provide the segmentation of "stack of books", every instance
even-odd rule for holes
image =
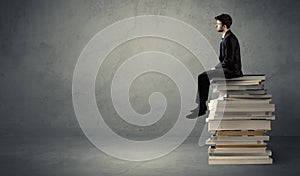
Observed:
[[[229,79],[215,78],[211,79],[212,94],[215,98],[208,103],[209,111],[209,115],[206,121],[208,124],[208,131],[211,132],[211,137],[205,141],[207,145],[209,145],[208,151],[209,159],[209,164],[273,164],[272,151],[268,149],[267,144],[271,137],[266,134],[266,131],[271,130],[271,121],[276,119],[273,113],[275,110],[275,105],[271,103],[272,97],[264,87],[265,75],[245,75],[241,77]]]

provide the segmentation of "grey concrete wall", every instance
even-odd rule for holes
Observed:
[[[215,22],[214,17],[222,13],[229,13],[233,18],[232,30],[240,40],[243,68],[244,73],[263,73],[267,75],[266,87],[273,96],[273,101],[276,105],[276,113],[277,119],[273,122],[270,134],[274,136],[300,136],[298,112],[300,95],[298,92],[300,68],[300,57],[298,39],[300,29],[299,18],[300,5],[298,1],[267,0],[247,1],[234,0],[218,1],[213,0],[197,1],[184,0],[154,1],[123,0],[91,1],[68,0],[60,1],[0,1],[0,7],[0,112],[1,116],[0,131],[1,136],[34,135],[77,135],[81,133],[74,111],[72,103],[72,78],[75,65],[80,54],[86,44],[98,31],[119,20],[138,15],[146,15],[150,14],[168,16],[179,19],[193,26],[203,34],[211,44],[217,53],[219,49],[220,34],[216,32],[214,26]],[[155,125],[145,128],[138,128],[125,123],[117,118],[109,102],[106,90],[109,86],[107,82],[109,77],[102,77],[101,74],[112,75],[113,71],[109,69],[117,66],[121,54],[123,60],[132,53],[150,49],[167,51],[182,59],[193,59],[191,55],[178,45],[168,41],[148,38],[141,41],[132,41],[120,46],[119,50],[110,56],[103,71],[98,74],[96,85],[96,94],[98,105],[106,115],[106,119],[115,131],[125,136],[132,136],[137,133],[144,136],[157,136],[164,133],[174,124],[179,105],[178,89],[174,88],[174,83],[164,76],[157,74],[149,74],[137,79],[130,92],[132,105],[138,112],[143,113],[149,111],[148,96],[152,91],[162,91],[169,101],[166,118]],[[195,77],[202,69],[200,64],[189,64],[191,71]],[[197,126],[191,135],[198,135],[205,120],[198,120]],[[145,83],[152,82],[151,86]]]

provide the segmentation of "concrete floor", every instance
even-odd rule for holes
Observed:
[[[83,136],[75,136],[73,137],[54,137],[42,138],[34,137],[28,138],[2,137],[0,144],[0,175],[5,176],[15,175],[22,176],[28,175],[32,176],[37,175],[41,176],[48,175],[70,175],[74,176],[85,175],[96,175],[100,176],[109,175],[126,175],[130,176],[141,175],[162,176],[203,175],[207,176],[212,175],[256,175],[254,176],[263,175],[300,175],[299,162],[300,153],[298,150],[300,142],[299,137],[272,137],[269,146],[273,150],[274,165],[207,165],[207,146],[201,147],[198,146],[198,139],[190,137],[177,149],[173,152],[161,158],[145,162],[132,162],[115,159],[105,154],[96,148]]]

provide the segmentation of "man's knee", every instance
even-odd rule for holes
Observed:
[[[198,75],[198,81],[201,81],[209,79],[208,78],[207,72],[203,71],[205,72],[202,72],[202,73]]]
[[[199,77],[197,78],[202,78],[207,76],[207,72],[203,71],[205,72],[203,72],[197,76]]]

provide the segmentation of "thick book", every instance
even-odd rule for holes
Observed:
[[[258,157],[254,158],[244,157],[240,158],[228,157],[225,158],[221,157],[209,157],[208,163],[211,165],[224,164],[257,164],[271,164],[273,163],[273,159],[271,157],[267,156],[266,158],[262,158]]]
[[[267,143],[263,143],[261,144],[238,144],[232,145],[228,144],[222,145],[224,144],[216,144],[215,146],[217,149],[222,148],[263,148],[267,147]]]
[[[222,130],[271,130],[271,121],[269,120],[234,120],[226,121],[220,120],[222,121],[208,121],[208,129],[209,131]]]
[[[209,101],[208,105],[246,105],[244,106],[251,105],[261,105],[268,104],[270,103],[270,99],[263,99],[255,100],[249,99],[245,99],[238,101],[228,101],[220,99],[213,99]]]
[[[248,74],[241,77],[233,78],[217,78],[219,77],[213,78],[212,77],[211,82],[224,81],[242,81],[257,80],[265,80],[266,78],[265,74]]]
[[[224,82],[223,81],[221,82],[211,82],[212,85],[219,85],[217,86],[221,85],[224,86],[228,85],[228,86],[243,85],[257,85],[261,84],[261,80],[253,80],[251,81],[234,81],[226,82],[228,81]]]
[[[272,95],[271,94],[259,95],[251,95],[245,94],[239,95],[225,94],[225,97],[228,98],[238,98],[249,99],[253,98],[254,99],[268,99],[272,98]]]
[[[258,148],[215,148],[215,146],[209,146],[208,149],[208,154],[224,154],[243,153],[243,154],[250,153],[256,153],[254,154],[261,153],[266,153],[268,151],[267,148],[268,147]]]
[[[219,93],[222,93],[230,95],[242,95],[246,94],[253,95],[263,95],[267,94],[267,90],[265,89],[261,90],[218,90]]]
[[[207,145],[251,145],[260,144],[264,144],[264,142],[262,141],[220,141],[209,139],[207,139],[206,142]]]
[[[222,112],[274,112],[275,110],[275,106],[274,104],[270,104],[268,105],[245,105],[247,106],[243,105],[238,106],[238,105],[233,106],[229,105],[223,106],[210,106],[207,108],[211,111]]]
[[[254,117],[261,116],[271,116],[273,112],[225,112],[227,111],[223,112],[210,111],[209,114],[209,116],[221,117],[228,116],[250,116]]]
[[[218,136],[214,135],[210,137],[210,140],[213,141],[269,141],[270,137],[268,135],[256,136]]]
[[[263,136],[265,131],[263,130],[218,130],[220,131],[216,131],[216,136]]]
[[[260,90],[264,89],[264,84],[256,84],[254,85],[212,85],[212,90],[216,92],[220,91],[221,90]]]
[[[267,116],[238,116],[240,115],[236,116],[212,116],[209,114],[210,115],[206,118],[206,122],[215,120],[219,121],[220,120],[275,120],[275,115]]]

